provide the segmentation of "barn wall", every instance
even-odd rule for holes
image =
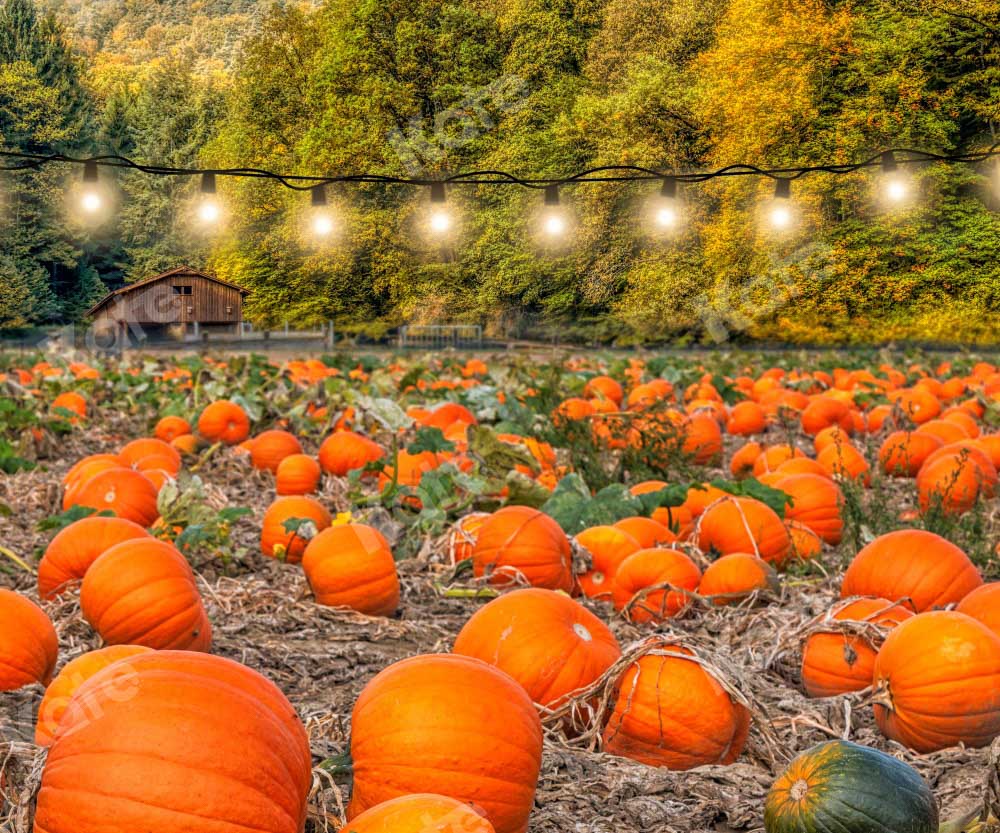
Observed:
[[[242,320],[242,297],[239,290],[196,275],[180,275],[169,276],[129,291],[123,292],[95,314],[95,322],[107,320],[116,321],[121,320],[142,324],[164,324],[197,322],[203,324],[232,324]],[[177,294],[173,288],[183,286],[191,286],[191,295]]]

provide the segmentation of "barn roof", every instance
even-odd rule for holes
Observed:
[[[170,277],[187,276],[197,276],[239,291],[243,295],[249,294],[249,290],[214,276],[192,268],[186,265],[182,265],[166,272],[132,283],[110,293],[86,312],[86,316],[91,316],[116,297],[129,293],[140,288]]]

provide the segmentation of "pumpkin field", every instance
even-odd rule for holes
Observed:
[[[142,355],[0,354],[0,829],[14,833],[338,833],[589,833],[764,830],[770,833],[979,833],[1000,823],[1000,357],[970,354],[731,352],[336,354],[307,359],[241,354]]]

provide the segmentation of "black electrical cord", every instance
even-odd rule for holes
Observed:
[[[629,165],[614,165],[591,168],[566,177],[524,178],[505,171],[483,170],[464,172],[439,179],[413,178],[367,173],[328,176],[283,174],[256,168],[195,169],[143,164],[123,156],[111,155],[83,158],[59,154],[42,154],[0,150],[0,159],[8,160],[9,164],[0,164],[0,170],[13,172],[38,169],[49,164],[86,165],[133,170],[151,175],[185,177],[212,175],[219,177],[252,178],[271,180],[295,191],[308,191],[320,186],[342,183],[353,184],[371,183],[420,187],[428,187],[441,182],[450,185],[513,185],[534,189],[589,183],[621,183],[672,180],[679,183],[696,184],[719,178],[751,176],[793,180],[815,173],[842,175],[873,167],[883,166],[887,155],[894,157],[896,164],[927,164],[936,162],[954,164],[975,164],[1000,155],[1000,141],[985,150],[958,154],[940,154],[906,148],[894,148],[853,163],[828,163],[810,166],[766,168],[745,164],[730,165],[713,171],[679,173]]]

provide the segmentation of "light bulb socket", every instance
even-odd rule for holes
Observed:
[[[99,175],[98,166],[96,161],[87,161],[84,163],[83,178],[83,182],[90,184],[97,183],[99,180]]]
[[[660,191],[660,196],[669,199],[676,199],[678,187],[677,186],[677,180],[671,177],[663,178]]]
[[[444,204],[446,201],[446,191],[444,182],[439,181],[430,183],[430,200],[432,204]]]
[[[216,175],[212,172],[206,172],[202,174],[200,188],[200,192],[205,195],[213,195],[217,193],[216,180]]]
[[[791,180],[787,178],[780,178],[775,180],[775,198],[787,200],[791,198]]]
[[[323,207],[327,205],[327,201],[326,186],[321,184],[313,187],[311,190],[311,203],[312,207]]]
[[[896,171],[898,168],[898,163],[893,151],[884,151],[881,155],[881,168],[884,173],[890,173]]]
[[[559,187],[556,185],[550,185],[545,187],[544,192],[544,204],[547,206],[558,206],[561,204],[559,191]]]

